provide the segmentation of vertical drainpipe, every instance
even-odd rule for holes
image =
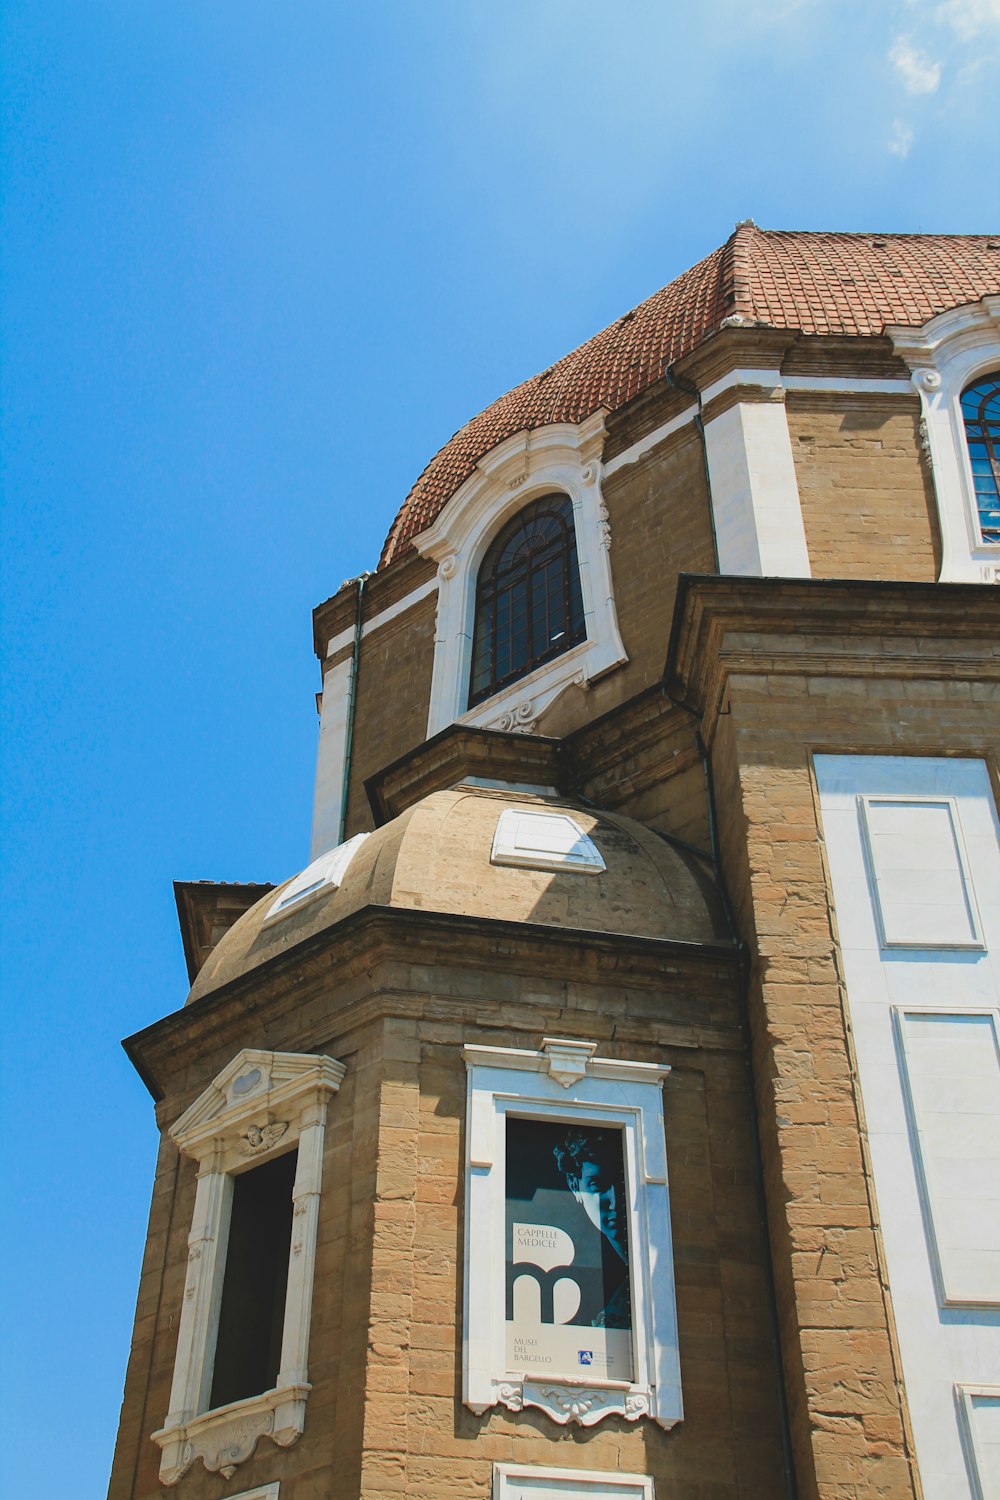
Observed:
[[[362,630],[362,608],[365,585],[371,573],[361,573],[354,581],[356,585],[356,608],[351,673],[348,694],[348,706],[344,761],[343,781],[338,839],[338,844],[345,842],[348,799],[357,699],[357,684],[360,662],[360,650]]]

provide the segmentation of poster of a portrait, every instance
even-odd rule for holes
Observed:
[[[634,1377],[630,1260],[623,1132],[619,1127],[507,1116],[506,1127],[506,1354],[508,1370],[527,1374],[631,1381]]]

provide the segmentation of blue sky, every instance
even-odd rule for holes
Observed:
[[[187,987],[170,882],[175,878],[279,880],[306,864],[316,728],[310,610],[349,576],[373,565],[396,508],[430,456],[476,409],[570,349],[715,247],[744,216],[766,227],[995,232],[1000,215],[985,163],[994,135],[1000,0],[701,0],[697,5],[579,0],[390,0],[358,6],[334,0],[7,1],[3,18],[4,892],[4,1164],[15,1222],[4,1237],[8,1321],[5,1480],[20,1495],[103,1494],[114,1440],[155,1151],[152,1107],[117,1040],[181,1005]]]

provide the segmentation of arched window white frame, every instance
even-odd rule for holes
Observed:
[[[961,402],[963,391],[1000,365],[1000,296],[987,296],[977,303],[943,312],[919,329],[897,327],[886,329],[896,349],[907,362],[920,398],[933,479],[942,539],[941,581],[1000,583],[1000,544],[983,540]]]
[[[540,715],[566,687],[574,683],[583,686],[627,659],[616,618],[610,564],[611,529],[601,490],[601,455],[605,433],[605,411],[600,411],[579,424],[555,424],[508,438],[480,460],[475,472],[448,503],[435,523],[413,540],[418,552],[438,562],[438,603],[431,697],[427,728],[428,737],[456,721],[496,729],[532,732]],[[585,639],[470,709],[468,702],[478,572],[491,542],[507,522],[529,503],[555,491],[567,495],[572,504],[586,631]]]

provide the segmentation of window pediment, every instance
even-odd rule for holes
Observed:
[[[219,1143],[224,1143],[228,1153],[249,1156],[258,1154],[254,1141],[251,1150],[240,1149],[246,1131],[284,1122],[275,1119],[284,1105],[288,1114],[300,1114],[303,1102],[310,1096],[335,1092],[345,1075],[345,1065],[329,1057],[310,1054],[276,1053],[244,1048],[172,1126],[169,1134],[184,1153],[198,1159]],[[274,1135],[260,1155],[281,1138]]]

